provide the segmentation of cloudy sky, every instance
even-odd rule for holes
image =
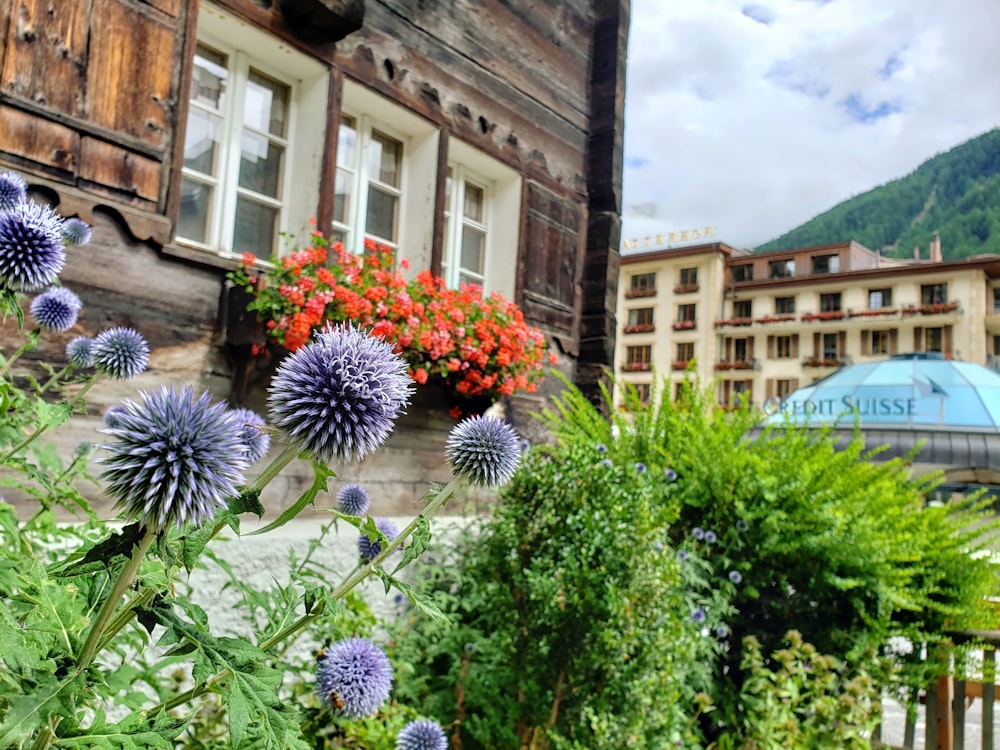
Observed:
[[[798,225],[847,198],[904,175],[930,157],[1000,124],[1000,0],[648,0],[632,0],[626,103],[624,210],[623,239],[712,225],[715,239],[750,249]]]

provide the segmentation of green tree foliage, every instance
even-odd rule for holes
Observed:
[[[927,258],[929,245],[935,231],[940,232],[944,260],[953,260],[991,252],[1000,252],[1000,129],[994,129],[927,161],[910,174],[845,201],[802,225],[757,248],[758,253],[853,240],[894,257],[912,257],[914,247],[921,248],[922,257]]]

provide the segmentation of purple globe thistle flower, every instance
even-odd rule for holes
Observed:
[[[389,660],[383,651],[369,640],[360,638],[351,638],[337,642],[325,651],[318,661],[316,681],[316,691],[322,702],[341,716],[347,718],[361,718],[373,715],[388,698],[392,686],[393,670]]]
[[[678,559],[682,562],[686,561],[689,556],[689,552],[685,550],[680,550],[677,555]]]
[[[743,519],[739,519],[736,523],[736,527],[738,531],[743,532],[747,531],[750,525]]]
[[[103,415],[103,420],[106,427],[114,429],[120,428],[125,423],[123,419],[129,412],[127,407],[123,405],[115,405],[108,408]]]
[[[366,515],[370,507],[370,499],[368,491],[361,485],[356,483],[343,486],[338,492],[336,497],[340,511],[348,515],[360,517]]]
[[[737,570],[733,570],[729,572],[728,577],[731,582],[738,585],[742,582],[743,578],[742,574]]]
[[[708,544],[713,544],[717,542],[717,536],[715,532],[711,531],[706,531],[704,534],[704,539]]]
[[[76,322],[78,314],[83,305],[79,297],[72,291],[64,287],[54,286],[37,296],[30,305],[30,312],[40,327],[62,332],[69,330]]]
[[[363,561],[369,562],[379,555],[382,549],[381,540],[371,541],[365,532],[359,536],[358,543],[359,552]],[[378,530],[385,538],[389,542],[393,541],[399,534],[399,528],[391,521],[384,518],[376,518],[375,525]]]
[[[111,454],[101,462],[107,467],[103,474],[107,491],[130,518],[141,518],[145,524],[162,530],[174,522],[179,526],[186,522],[198,525],[210,519],[243,482],[247,463],[242,442],[226,415],[227,406],[222,402],[213,403],[207,391],[196,399],[192,387],[177,389],[164,386],[154,392],[142,393],[142,404],[127,401],[115,416],[116,426],[103,429],[115,441],[101,446]]]
[[[93,341],[92,350],[93,362],[97,369],[119,380],[125,380],[133,378],[145,371],[149,358],[149,346],[144,337],[132,328],[116,327],[101,332]]]
[[[705,532],[701,527],[696,527],[691,531],[692,535],[695,539],[700,541],[705,538]]]
[[[647,468],[644,462],[637,462],[635,465],[635,469],[637,473],[641,474],[646,472]]]
[[[66,355],[69,363],[75,367],[83,369],[92,367],[94,363],[92,353],[93,341],[91,338],[82,336],[74,338],[70,341],[66,348]]]
[[[666,468],[664,471],[664,475],[668,482],[675,482],[678,476],[677,473],[674,469],[670,468]]]
[[[602,455],[607,453],[607,447],[603,443],[599,443],[598,445],[597,443],[596,449],[597,453]]]
[[[513,476],[520,461],[519,439],[513,427],[500,419],[488,416],[474,416],[464,420],[452,429],[446,444],[446,457],[456,475],[464,477],[473,484],[488,487],[495,487],[507,483]]]
[[[695,623],[700,624],[704,622],[706,618],[706,613],[704,609],[698,607],[693,610],[691,614],[691,618]]]
[[[599,463],[606,468],[612,468],[613,466],[613,462],[609,459],[605,458]]]
[[[229,416],[236,428],[238,435],[246,450],[247,461],[251,464],[255,463],[266,455],[270,446],[270,435],[262,427],[266,426],[266,420],[259,414],[249,409],[243,408],[237,408],[229,411]]]
[[[432,720],[421,719],[410,722],[401,730],[397,738],[396,750],[447,750],[448,746],[447,737],[442,727],[436,722]]]
[[[328,462],[336,458],[349,461],[360,461],[388,438],[396,419],[407,405],[413,386],[405,362],[393,352],[393,345],[351,326],[339,326],[316,336],[311,342],[284,361],[272,381],[268,403],[272,422],[289,440],[300,445],[320,460]]]
[[[530,441],[526,439],[522,439],[519,444],[519,449],[522,454],[526,452],[530,449],[531,445]]]
[[[12,172],[0,173],[0,211],[9,211],[26,200],[27,194],[27,184],[21,176]]]
[[[87,223],[77,218],[70,218],[65,221],[62,232],[62,236],[65,242],[69,245],[83,246],[90,242],[92,235],[92,229]]]
[[[715,630],[717,637],[722,638],[726,638],[729,634],[728,628],[724,625],[718,625]]]
[[[50,207],[29,202],[19,204],[6,211],[0,212],[0,278],[8,287],[25,291],[36,291],[52,284],[64,268],[66,258],[62,238],[62,220]]]

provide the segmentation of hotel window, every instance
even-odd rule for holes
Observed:
[[[822,359],[827,360],[839,360],[841,355],[840,338],[840,334],[836,333],[827,333],[822,335]]]
[[[434,125],[405,109],[395,105],[352,81],[344,81],[338,137],[331,237],[355,255],[363,254],[365,239],[402,250],[415,268],[430,267],[429,251],[433,234],[433,215],[437,168],[438,130]],[[475,242],[470,238],[470,270],[479,283],[485,267],[474,264]],[[481,204],[477,229],[482,233],[487,209],[485,199]]]
[[[741,265],[732,266],[730,270],[731,278],[734,283],[744,282],[753,280],[753,268],[752,264],[743,264]]]
[[[793,357],[792,350],[792,335],[786,335],[784,336],[775,336],[775,356],[780,359]]]
[[[944,353],[944,343],[943,328],[939,327],[928,327],[924,329],[924,342],[923,351],[928,352],[935,352]]]
[[[793,314],[795,311],[795,297],[775,297],[775,314]]]
[[[792,259],[786,259],[782,260],[769,261],[769,276],[771,279],[795,277],[795,261]]]
[[[637,383],[633,384],[637,397],[642,404],[648,404],[651,393],[651,383]]]
[[[820,294],[820,312],[837,312],[841,310],[841,293]]]
[[[775,382],[775,396],[779,399],[783,400],[789,396],[793,389],[791,379],[777,379]]]
[[[946,303],[948,299],[947,283],[941,283],[941,284],[921,285],[921,304],[925,305]]]
[[[694,342],[685,342],[676,344],[676,349],[677,355],[676,360],[682,362],[687,362],[694,358]]]
[[[741,300],[733,302],[733,318],[746,319],[752,317],[752,300]]]
[[[696,318],[696,304],[690,304],[678,305],[678,311],[677,322],[693,322]]]
[[[812,258],[813,274],[826,274],[839,272],[839,256],[835,255],[826,255],[822,256],[816,256]]]
[[[996,314],[1000,313],[1000,288],[994,288],[992,291],[992,314]]]
[[[176,236],[178,243],[226,255],[250,252],[263,259],[279,252],[279,233],[302,230],[317,207],[323,134],[314,124],[324,118],[327,108],[328,72],[320,64],[257,29],[214,8],[201,10],[198,20],[198,42],[194,56],[185,137]]]
[[[892,306],[892,288],[885,288],[883,289],[871,289],[868,293],[868,305],[869,309],[879,309]]]
[[[514,170],[454,138],[449,144],[449,163],[446,182],[445,215],[445,246],[441,273],[450,287],[458,288],[462,282],[481,284],[487,294],[497,290],[512,298],[515,291],[521,187],[521,178]]]
[[[737,338],[733,340],[733,353],[732,360],[739,362],[749,362],[753,357],[753,340],[746,338]]]
[[[655,292],[656,286],[656,275],[654,271],[653,273],[633,274],[630,279],[630,287],[629,291],[636,296],[644,296],[649,293]]]
[[[636,308],[628,311],[628,326],[649,326],[653,325],[653,308]]]
[[[885,330],[879,331],[872,331],[871,336],[870,355],[876,355],[889,354],[892,348],[890,331]]]
[[[698,281],[698,270],[697,266],[692,268],[684,268],[680,269],[680,279],[679,284],[682,286],[690,286],[697,285]]]
[[[630,346],[626,348],[627,363],[631,365],[640,364],[649,364],[651,361],[651,345],[644,345],[642,346]]]

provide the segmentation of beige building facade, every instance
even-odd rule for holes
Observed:
[[[671,398],[675,398],[679,382],[694,375],[704,384],[714,382],[718,403],[727,408],[742,398],[759,405],[770,399],[779,399],[850,364],[884,359],[894,354],[935,351],[947,358],[1000,366],[1000,255],[984,255],[946,263],[941,259],[940,240],[934,239],[927,258],[888,259],[853,242],[761,254],[748,253],[719,242],[621,256],[615,369],[618,382],[634,385],[644,401],[667,380]]]

